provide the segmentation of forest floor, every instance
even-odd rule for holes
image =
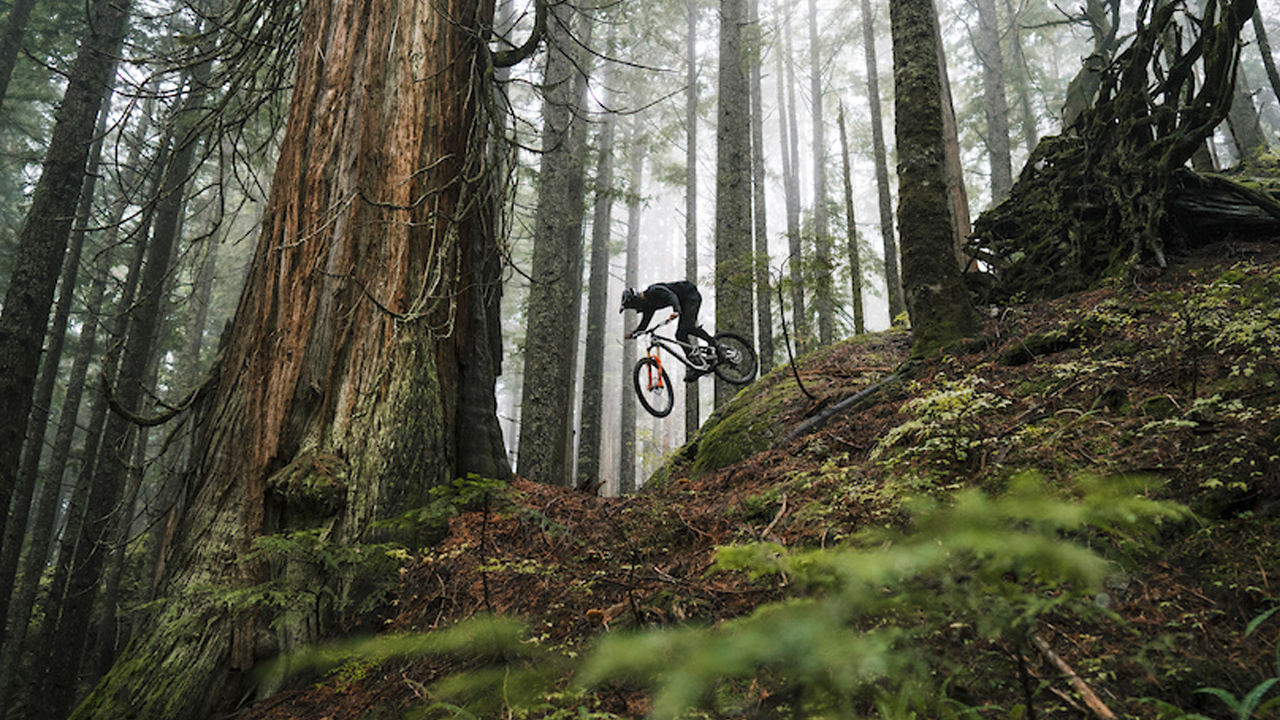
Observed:
[[[483,614],[518,617],[534,642],[574,655],[604,634],[690,623],[708,624],[743,615],[794,592],[784,577],[753,580],[737,572],[711,572],[721,546],[766,540],[788,548],[836,547],[864,527],[895,523],[905,494],[944,495],[963,486],[995,487],[1017,469],[1035,469],[1054,484],[1085,474],[1146,473],[1161,480],[1153,495],[1190,507],[1196,519],[1161,526],[1154,545],[1132,557],[1105,597],[1111,613],[1089,619],[1048,613],[1038,623],[1039,649],[985,637],[957,643],[940,672],[966,681],[950,690],[980,717],[1013,717],[1030,696],[1042,717],[1123,716],[1156,717],[1160,702],[1211,717],[1237,717],[1219,697],[1196,690],[1215,687],[1239,698],[1280,671],[1274,664],[1280,614],[1249,626],[1280,597],[1280,247],[1276,244],[1223,242],[1177,260],[1172,268],[1048,302],[987,309],[983,335],[952,354],[923,364],[909,381],[887,383],[876,395],[810,432],[787,440],[798,424],[838,401],[888,378],[910,350],[906,332],[890,331],[853,339],[801,358],[800,374],[807,396],[786,367],[756,381],[736,407],[707,423],[745,434],[726,436],[708,428],[638,495],[605,499],[578,490],[519,482],[484,505],[455,515],[442,542],[403,561],[398,584],[374,612],[349,620],[333,636],[431,631]],[[375,661],[353,654],[329,668],[296,675],[279,692],[236,715],[239,720],[311,720],[402,717],[434,702],[434,683],[467,661],[456,656],[412,655]],[[650,709],[651,696],[640,687],[617,684],[522,717],[578,716],[578,711],[638,718]],[[761,704],[720,716],[768,716]]]

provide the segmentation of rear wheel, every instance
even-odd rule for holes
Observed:
[[[652,357],[648,356],[639,359],[634,367],[633,375],[635,391],[640,402],[647,412],[657,417],[664,417],[670,414],[674,405],[674,392],[668,375],[659,362]]]
[[[721,333],[714,337],[719,357],[717,362],[713,367],[715,374],[724,381],[736,385],[745,385],[753,380],[757,371],[757,356],[750,343],[740,336],[732,333]]]

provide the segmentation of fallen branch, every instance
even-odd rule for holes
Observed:
[[[760,534],[763,539],[771,539],[773,529],[786,512],[787,508],[787,496],[784,492],[781,496],[781,506],[773,519]]]
[[[1050,647],[1046,641],[1037,634],[1032,633],[1029,637],[1030,641],[1044,656],[1051,663],[1061,671],[1071,685],[1082,697],[1085,703],[1093,713],[1104,720],[1114,720],[1116,716],[1100,699],[1076,672],[1059,656]]]
[[[783,439],[783,443],[789,442],[818,429],[833,417],[850,409],[862,401],[871,397],[887,385],[900,379],[898,373],[893,373],[879,383],[869,386],[854,394],[828,407],[818,414],[798,425]]]

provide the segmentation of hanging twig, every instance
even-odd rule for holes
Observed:
[[[806,389],[802,381],[796,364],[791,342],[785,317],[785,306],[781,286],[781,268],[777,273],[779,279],[776,284],[777,293],[779,301],[779,315],[781,319],[784,341],[787,348],[790,365],[797,384],[803,394],[811,400],[818,399]],[[787,262],[792,258],[788,257]]]

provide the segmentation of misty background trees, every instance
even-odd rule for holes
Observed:
[[[45,0],[6,6],[0,43],[0,291],[6,294],[0,341],[0,502],[10,507],[0,552],[5,624],[0,643],[0,704],[27,718],[35,697],[57,696],[40,711],[61,719],[80,688],[102,676],[133,633],[137,607],[157,598],[199,496],[212,492],[196,434],[211,417],[185,411],[243,370],[298,366],[286,427],[263,432],[290,438],[255,463],[274,472],[294,462],[318,423],[348,431],[385,378],[354,383],[340,402],[325,400],[337,375],[382,353],[352,339],[366,329],[329,316],[346,301],[391,328],[376,342],[440,342],[419,358],[440,362],[449,398],[456,380],[465,443],[435,436],[454,470],[630,492],[733,391],[707,382],[676,388],[687,411],[659,420],[635,411],[628,372],[639,348],[621,338],[636,316],[617,312],[621,288],[688,277],[704,290],[703,326],[757,338],[763,369],[852,334],[906,323],[912,297],[898,221],[902,126],[919,127],[896,102],[889,4],[678,0],[618,5],[498,3],[490,54],[511,55],[482,99],[464,84],[412,108],[431,117],[449,117],[451,91],[486,109],[486,131],[482,182],[457,202],[489,213],[446,264],[416,238],[388,259],[387,238],[438,223],[440,207],[365,180],[400,163],[437,162],[399,156],[411,140],[333,124],[352,97],[348,86],[304,85],[296,74],[304,17],[296,3],[234,0],[85,3]],[[1100,0],[1069,7],[1021,0],[936,0],[939,135],[949,162],[951,270],[965,269],[955,238],[977,214],[1003,199],[1041,137],[1059,133],[1087,108],[1133,25],[1130,8]],[[1266,36],[1280,2],[1264,0],[1245,28],[1232,114],[1191,160],[1199,166],[1225,168],[1275,147],[1280,126],[1280,88]],[[280,294],[308,295],[298,308],[260,297],[256,318],[279,333],[282,352],[269,358],[228,332],[255,252],[260,254],[256,283],[297,244],[358,229],[365,244],[318,259],[313,296],[283,280]],[[272,189],[291,100],[299,87],[312,87],[311,144],[293,150],[290,182]],[[270,253],[257,249],[262,230],[307,226]],[[450,301],[428,308],[410,302],[431,285]],[[118,17],[122,34],[84,17],[86,8]],[[439,46],[403,48],[416,67]],[[936,199],[907,214],[927,220]],[[406,96],[388,96],[387,108],[410,107]],[[404,174],[417,182],[430,173],[415,166]],[[308,460],[335,469],[324,451]]]

